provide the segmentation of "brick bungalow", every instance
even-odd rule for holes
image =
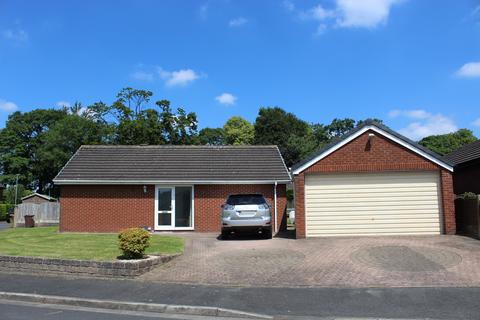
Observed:
[[[154,230],[189,230],[203,232],[219,232],[221,228],[220,215],[222,206],[229,194],[248,193],[258,193],[263,195],[272,207],[273,232],[278,231],[286,225],[286,184],[290,182],[290,175],[276,146],[81,146],[55,178],[54,183],[60,186],[60,232],[116,232],[122,229],[132,227],[148,227]]]
[[[448,161],[385,126],[372,121],[368,121],[291,168],[294,180],[296,227],[296,238],[325,236],[427,234],[454,234],[456,230],[452,176],[453,168]]]

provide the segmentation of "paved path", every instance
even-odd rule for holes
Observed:
[[[9,224],[4,221],[0,221],[0,231],[5,230],[9,228],[10,228],[10,224]]]
[[[0,291],[4,291],[87,298],[92,299],[107,299],[124,301],[209,306],[280,316],[285,319],[289,319],[293,316],[355,318],[383,318],[406,319],[410,318],[449,319],[479,319],[480,309],[480,288],[405,288],[355,289],[327,288],[276,288],[254,287],[234,287],[149,283],[143,281],[123,280],[81,279],[32,275],[0,274]]]
[[[330,238],[303,240],[276,238],[272,240],[242,239],[223,241],[216,239],[216,235],[194,234],[187,237],[187,243],[184,255],[140,277],[142,281],[236,286],[321,287],[389,287],[480,286],[480,241],[460,236],[409,236]]]

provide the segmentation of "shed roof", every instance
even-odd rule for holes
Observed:
[[[126,146],[122,145],[112,146],[96,145],[98,146],[82,145],[54,179],[55,184],[141,184],[172,183],[226,183],[262,183],[285,182],[290,181],[290,176],[277,146],[174,146],[170,145],[152,146]]]

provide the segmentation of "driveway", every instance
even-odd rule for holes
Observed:
[[[0,231],[5,230],[9,228],[10,228],[10,224],[4,221],[0,221]]]
[[[181,283],[234,286],[329,287],[385,287],[480,286],[480,241],[460,236],[408,236],[328,238],[301,240],[278,238],[270,240],[242,239],[224,241],[218,240],[214,234],[187,234],[186,239],[186,246],[184,255],[140,277],[142,281],[169,283]]]

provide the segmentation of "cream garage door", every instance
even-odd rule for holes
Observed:
[[[350,235],[384,235],[407,234],[440,234],[441,230],[440,210],[441,211],[439,172],[391,172],[387,173],[326,174],[307,174],[305,180],[306,237]]]

